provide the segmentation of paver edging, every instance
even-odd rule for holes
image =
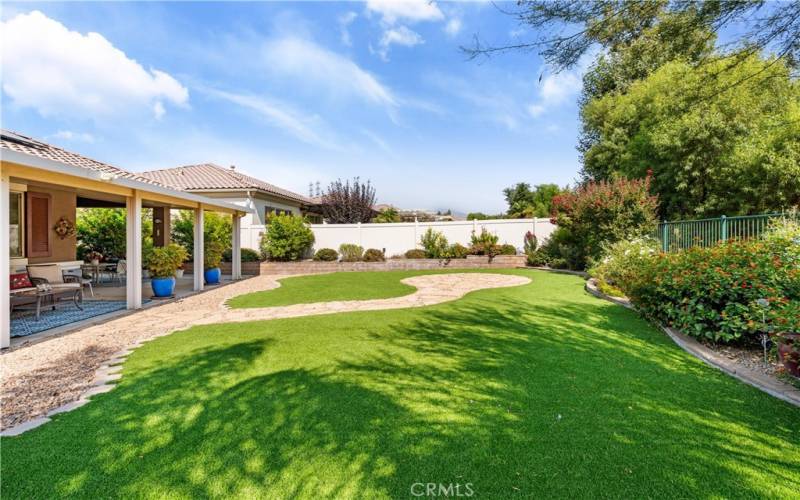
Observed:
[[[772,396],[787,402],[800,408],[800,390],[790,384],[782,382],[740,365],[718,354],[693,338],[671,327],[658,325],[661,330],[677,345],[685,351],[709,365],[722,371],[727,374]],[[629,299],[612,297],[601,292],[597,287],[594,279],[588,279],[585,285],[585,290],[593,296],[609,301],[627,308],[636,311]]]

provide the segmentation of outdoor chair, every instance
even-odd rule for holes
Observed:
[[[105,271],[109,276],[111,281],[116,279],[121,285],[124,278],[126,280],[127,270],[127,265],[126,260],[120,259],[115,266]]]
[[[35,286],[39,284],[46,284],[55,289],[74,289],[83,287],[82,277],[70,275],[65,275],[56,264],[42,266],[26,266],[27,272],[30,280]]]
[[[94,297],[92,282],[94,281],[91,278],[84,275],[82,269],[75,269],[73,270],[68,270],[64,271],[64,275],[65,279],[73,279],[71,278],[67,278],[68,276],[77,278],[81,284],[81,286],[90,290],[91,297]]]

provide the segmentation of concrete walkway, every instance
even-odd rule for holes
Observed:
[[[229,309],[224,302],[238,295],[279,287],[278,276],[258,276],[116,319],[62,336],[7,351],[0,357],[2,412],[0,428],[6,429],[46,414],[51,410],[77,400],[92,386],[96,371],[116,353],[145,340],[201,324],[262,320],[354,311],[419,307],[454,300],[474,290],[522,285],[531,282],[527,277],[484,273],[463,273],[420,276],[404,279],[403,283],[415,286],[418,291],[406,296],[380,300],[346,301],[246,309]]]

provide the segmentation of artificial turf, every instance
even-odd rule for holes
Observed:
[[[387,272],[342,272],[285,278],[280,281],[281,285],[279,288],[241,295],[228,301],[229,306],[235,308],[245,308],[279,306],[304,303],[352,300],[382,299],[412,294],[416,289],[412,286],[401,283],[404,278],[428,274],[441,274],[443,271],[389,271]],[[444,272],[465,272],[461,270]]]
[[[422,483],[449,484],[484,498],[795,498],[800,488],[800,409],[741,383],[686,354],[631,311],[587,295],[576,277],[515,269],[533,280],[528,286],[477,291],[457,301],[425,308],[352,313],[238,324],[200,326],[156,340],[136,350],[126,362],[119,387],[23,436],[2,439],[2,498],[189,498],[200,497],[263,498],[359,498],[412,497]]]

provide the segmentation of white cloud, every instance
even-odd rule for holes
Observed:
[[[75,132],[68,130],[60,130],[51,136],[54,138],[69,141],[92,143],[94,143],[95,139],[93,135],[88,133]]]
[[[371,131],[366,129],[362,129],[361,132],[382,150],[388,154],[393,155],[394,151],[392,149],[384,139],[375,133]]]
[[[165,113],[164,103],[169,102],[176,105],[186,105],[189,97],[188,90],[169,74],[155,69],[148,70],[114,46],[100,34],[92,32],[85,34],[70,30],[37,10],[0,23],[2,36],[3,91],[19,106],[35,108],[43,116],[76,116],[82,118],[118,117],[122,113],[150,110],[157,119]]]
[[[399,45],[407,47],[412,47],[424,43],[424,39],[417,33],[403,25],[398,27],[385,30],[379,45],[379,49],[377,52],[384,61],[388,61],[388,55],[391,45]]]
[[[531,116],[535,117],[539,117],[546,111],[559,106],[567,102],[574,101],[582,89],[582,78],[595,54],[591,54],[583,57],[573,69],[547,75],[539,83],[537,101],[528,106],[528,111]]]
[[[329,149],[338,150],[343,149],[331,139],[324,137],[322,119],[317,115],[305,116],[283,103],[268,99],[262,96],[230,92],[209,88],[199,87],[201,91],[211,96],[223,99],[255,112],[274,126],[279,128],[292,135],[304,142]]]
[[[351,11],[341,15],[338,19],[340,30],[340,39],[342,43],[347,46],[352,46],[352,42],[349,31],[348,27],[357,17],[357,13]]]
[[[367,7],[368,11],[374,12],[382,15],[382,20],[388,24],[393,24],[400,19],[406,20],[411,22],[422,21],[432,21],[441,20],[445,17],[442,12],[435,3],[429,0],[367,0]]]
[[[320,46],[311,41],[289,37],[269,42],[264,46],[264,57],[270,71],[297,79],[297,81],[305,85],[311,85],[325,90],[333,95],[355,97],[368,102],[392,108],[397,106],[398,102],[390,89],[379,82],[377,78],[347,58]]]
[[[502,89],[483,87],[463,78],[440,73],[434,73],[426,76],[427,80],[436,87],[467,102],[470,106],[472,115],[483,121],[489,121],[503,126],[511,131],[519,130],[521,123],[525,120],[526,116],[514,98],[512,94]]]
[[[527,109],[530,115],[535,118],[541,116],[546,110],[545,106],[540,104],[530,104]]]
[[[449,36],[454,37],[459,34],[462,28],[462,23],[461,19],[457,18],[451,18],[446,24],[444,28],[445,33]]]

